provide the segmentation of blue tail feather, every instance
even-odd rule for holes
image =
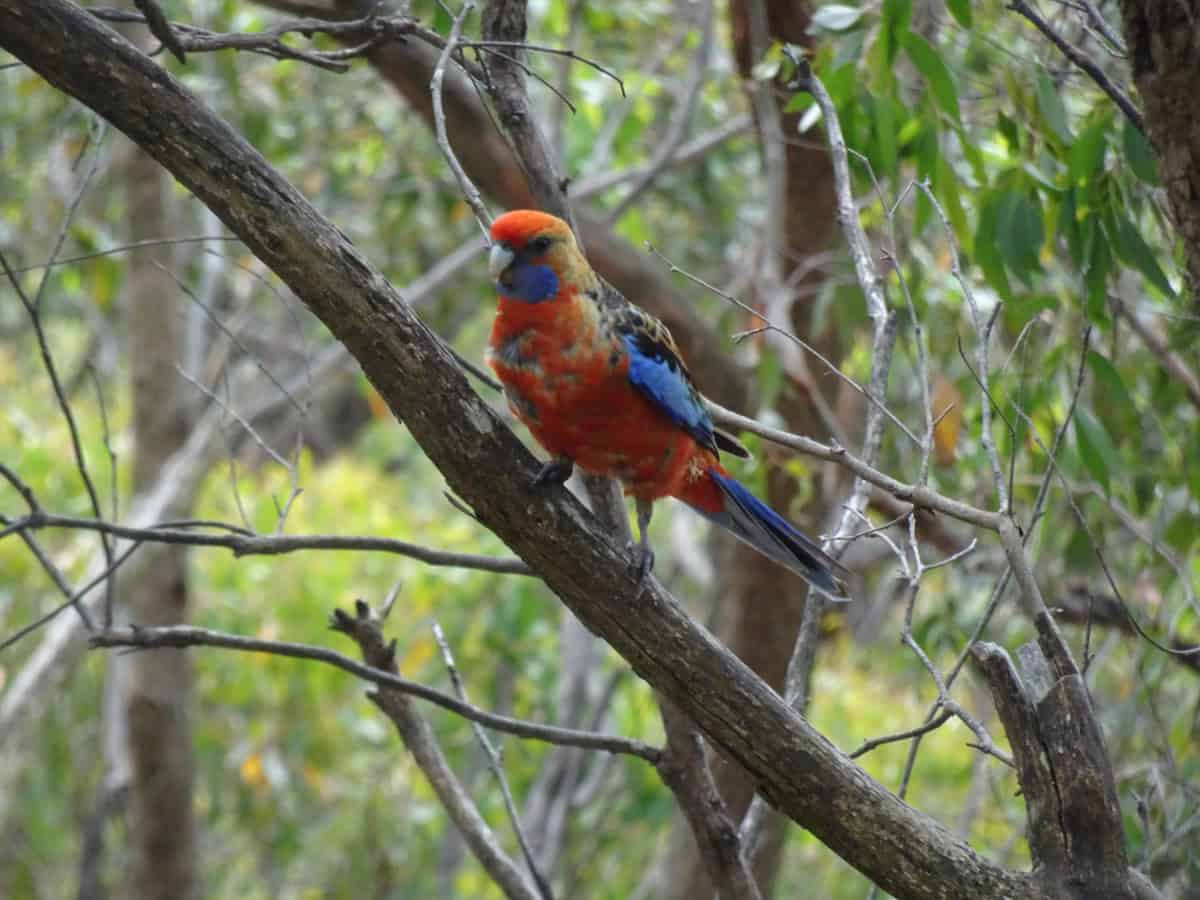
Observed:
[[[760,500],[732,477],[710,469],[708,474],[726,500],[724,513],[699,512],[766,556],[794,572],[836,601],[847,601],[846,588],[836,573],[845,571],[841,565],[783,517]]]

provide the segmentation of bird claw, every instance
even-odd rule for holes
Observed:
[[[533,487],[538,488],[553,485],[562,485],[571,477],[574,467],[573,461],[567,459],[554,459],[544,462],[533,481]]]
[[[632,568],[633,573],[637,576],[639,588],[645,585],[652,571],[655,560],[655,553],[650,547],[638,542],[630,542],[629,548],[634,557],[634,562]]]

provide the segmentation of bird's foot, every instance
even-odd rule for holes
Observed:
[[[655,558],[654,551],[647,545],[641,542],[630,542],[628,547],[633,556],[633,562],[632,571],[637,577],[639,589],[645,585],[653,569]]]
[[[533,487],[538,488],[550,485],[562,485],[571,477],[574,467],[573,461],[566,458],[555,458],[544,463],[533,480]]]

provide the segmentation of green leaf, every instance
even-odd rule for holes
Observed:
[[[1104,398],[1105,404],[1111,407],[1118,415],[1128,418],[1133,418],[1137,415],[1134,402],[1119,373],[1108,359],[1096,352],[1089,350],[1087,360],[1095,384]]]
[[[1042,116],[1053,133],[1063,144],[1069,145],[1072,139],[1072,135],[1067,122],[1067,114],[1059,92],[1045,71],[1039,68],[1035,86],[1036,95],[1038,106]]]
[[[997,224],[1001,195],[993,193],[986,197],[981,210],[974,240],[974,256],[988,282],[1005,301],[1010,298],[1012,293],[1006,274],[1003,260],[997,245]]]
[[[1085,276],[1087,291],[1087,299],[1086,310],[1089,320],[1098,325],[1108,325],[1109,319],[1106,309],[1106,288],[1108,275],[1111,271],[1113,261],[1108,237],[1102,225],[1097,222],[1092,230],[1092,238]]]
[[[1020,149],[1020,133],[1015,121],[1002,111],[997,114],[997,129],[1007,144],[1011,153],[1015,154]]]
[[[882,8],[883,28],[881,36],[886,62],[889,66],[894,63],[897,50],[902,37],[908,30],[912,15],[912,0],[883,0]]]
[[[1144,182],[1152,186],[1157,186],[1159,182],[1156,159],[1146,138],[1132,123],[1126,119],[1123,130],[1123,148],[1126,161],[1136,176]]]
[[[1065,238],[1068,250],[1072,260],[1077,267],[1082,267],[1086,254],[1086,248],[1084,242],[1084,231],[1077,212],[1076,197],[1076,188],[1068,188],[1063,194],[1058,217],[1058,233]]]
[[[863,94],[864,108],[869,110],[872,129],[873,144],[872,163],[877,176],[892,175],[897,172],[897,153],[895,139],[896,125],[893,106],[890,100],[885,96],[868,99],[869,95]]]
[[[1121,469],[1116,450],[1107,432],[1087,408],[1079,407],[1076,411],[1074,421],[1074,430],[1079,454],[1086,469],[1104,488],[1106,492],[1110,491],[1111,475]]]
[[[1138,230],[1129,219],[1119,211],[1114,210],[1114,248],[1121,259],[1141,272],[1154,287],[1167,297],[1174,297],[1175,293],[1160,266],[1153,252],[1142,238]]]
[[[972,29],[972,15],[971,11],[970,0],[946,0],[946,6],[959,25],[968,30]]]
[[[957,90],[953,77],[935,47],[920,36],[911,32],[905,32],[900,40],[906,52],[927,83],[939,107],[957,123],[961,122]]]
[[[1031,284],[1033,275],[1041,269],[1039,254],[1045,236],[1041,206],[1023,192],[1009,189],[1001,195],[997,207],[996,237],[999,251],[1008,269],[1026,284]]]
[[[811,18],[811,28],[834,32],[846,31],[855,25],[865,12],[862,8],[837,4],[830,4],[818,8]]]
[[[968,234],[968,221],[964,208],[957,174],[944,157],[939,155],[933,177],[932,185],[935,193],[941,202],[956,235],[960,241],[966,241]]]
[[[794,113],[802,111],[816,105],[815,102],[810,94],[800,92],[793,95],[788,101],[783,110],[786,113]]]
[[[1092,123],[1074,142],[1069,150],[1068,173],[1072,183],[1089,182],[1101,170],[1106,150],[1106,135],[1111,125],[1111,121],[1107,116]]]

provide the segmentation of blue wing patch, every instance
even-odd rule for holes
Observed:
[[[688,432],[698,443],[716,452],[718,448],[712,422],[678,357],[670,347],[643,332],[622,335],[622,339],[629,356],[628,376],[631,383],[649,399],[671,420]]]

